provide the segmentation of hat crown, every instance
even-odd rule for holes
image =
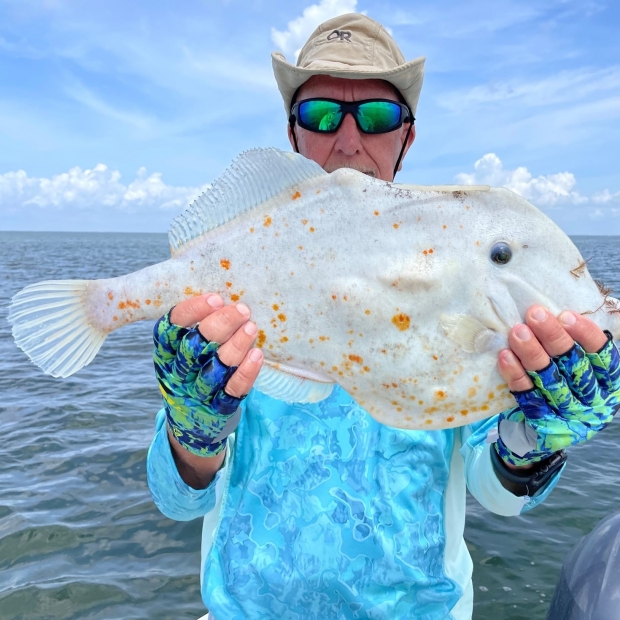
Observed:
[[[387,71],[404,64],[405,60],[403,55],[393,39],[379,23],[362,14],[351,13],[335,17],[319,25],[311,35],[299,54],[297,66],[301,68],[314,69],[336,67],[363,67],[371,73],[373,69],[379,72]]]

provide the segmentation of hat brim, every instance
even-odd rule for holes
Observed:
[[[415,117],[419,97],[423,81],[425,57],[420,57],[387,71],[378,71],[373,67],[361,65],[352,66],[341,63],[324,61],[308,67],[298,67],[287,62],[284,56],[278,52],[272,52],[272,64],[276,81],[284,102],[286,113],[289,114],[293,96],[299,87],[314,75],[328,75],[333,77],[358,80],[369,79],[378,79],[390,82],[401,94]]]

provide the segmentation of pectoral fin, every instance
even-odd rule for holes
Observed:
[[[505,336],[493,330],[486,327],[476,319],[470,315],[442,315],[440,318],[440,324],[448,338],[457,344],[460,348],[469,353],[481,353],[491,351],[498,351],[506,346],[507,342]]]

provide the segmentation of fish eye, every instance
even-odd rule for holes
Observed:
[[[498,242],[493,245],[490,252],[490,257],[493,262],[498,265],[504,265],[511,261],[512,255],[512,251],[510,247],[507,243],[503,242]]]

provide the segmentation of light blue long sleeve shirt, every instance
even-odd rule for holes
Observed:
[[[337,386],[331,396],[320,403],[288,405],[253,390],[243,403],[243,415],[235,434],[228,438],[226,460],[207,490],[193,490],[180,478],[171,453],[163,412],[158,415],[156,433],[147,457],[148,482],[155,501],[163,514],[178,521],[204,517],[202,548],[201,589],[204,603],[217,620],[284,620],[369,619],[471,620],[473,605],[472,562],[463,538],[467,488],[485,508],[504,516],[518,515],[542,502],[557,483],[558,475],[535,497],[516,497],[503,487],[493,471],[489,452],[497,424],[497,416],[464,427],[439,431],[408,431],[381,425],[355,403],[349,395]]]

